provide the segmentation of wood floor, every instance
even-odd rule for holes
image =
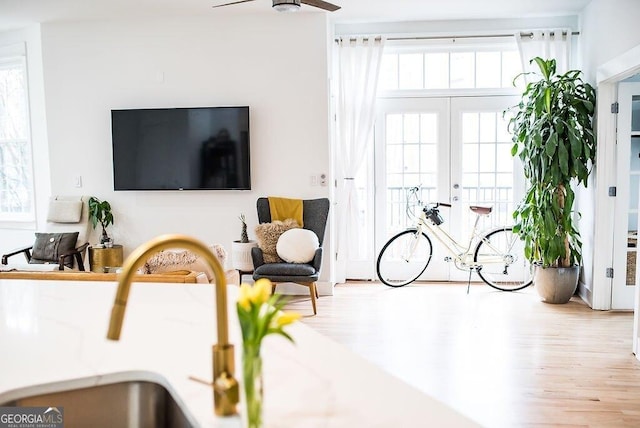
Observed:
[[[472,285],[470,295],[466,295],[466,284],[422,284],[393,289],[376,282],[338,284],[334,295],[318,298],[318,315],[313,317],[309,298],[296,297],[287,307],[305,315],[303,322],[429,395],[442,401],[486,427],[640,427],[640,363],[632,353],[633,314],[628,312],[611,312],[593,311],[576,296],[566,305],[542,304],[532,288],[513,293],[499,292],[483,285]]]

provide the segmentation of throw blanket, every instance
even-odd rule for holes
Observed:
[[[292,218],[303,228],[303,201],[300,199],[294,199],[275,197],[268,197],[271,217],[272,221],[278,220],[283,221]]]

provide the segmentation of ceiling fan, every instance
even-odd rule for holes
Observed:
[[[290,12],[299,10],[301,6],[301,3],[328,11],[332,12],[341,8],[339,6],[320,0],[272,0],[273,5],[272,6],[275,10],[283,12]],[[219,5],[213,6],[215,8],[248,2],[255,0],[239,0]]]

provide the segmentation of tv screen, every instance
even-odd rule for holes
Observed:
[[[236,107],[172,108],[111,110],[113,156],[114,190],[247,190],[251,188],[250,181],[249,106]]]

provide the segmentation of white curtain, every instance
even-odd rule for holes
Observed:
[[[338,138],[336,150],[339,175],[343,181],[338,186],[339,197],[337,218],[339,224],[337,242],[338,256],[344,263],[350,251],[357,251],[358,235],[358,197],[355,185],[355,178],[364,161],[368,145],[372,143],[375,117],[375,107],[378,78],[385,39],[381,37],[357,37],[339,41],[337,58],[338,64],[337,125]]]
[[[519,32],[515,35],[524,72],[540,72],[535,62],[530,65],[530,60],[536,57],[540,57],[544,59],[556,59],[556,74],[562,74],[572,69],[571,58],[571,46],[572,30],[568,28],[558,28],[532,31],[530,37],[528,34],[524,35]]]

